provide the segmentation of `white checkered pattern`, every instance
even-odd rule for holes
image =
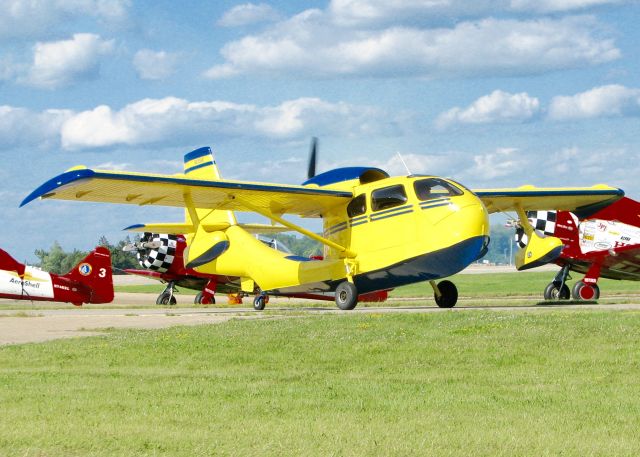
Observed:
[[[177,243],[177,237],[174,235],[145,233],[141,241],[147,242],[154,241],[159,241],[163,244],[157,249],[148,249],[137,252],[137,257],[140,264],[143,268],[162,273],[167,272],[171,266],[175,258]]]
[[[527,211],[527,217],[531,224],[538,233],[549,236],[553,236],[555,232],[555,227],[557,216],[556,211]],[[519,247],[524,248],[528,244],[528,239],[522,227],[518,227],[515,235],[515,239]]]

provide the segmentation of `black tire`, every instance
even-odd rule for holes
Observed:
[[[254,310],[259,311],[263,310],[265,307],[265,296],[263,295],[256,295],[253,301],[253,304]]]
[[[552,300],[556,301],[561,300],[568,300],[571,294],[568,286],[565,283],[560,290],[553,282],[547,285],[544,292],[544,300]]]
[[[585,284],[582,280],[575,283],[572,289],[572,298],[576,300],[597,300],[600,295],[599,287],[595,284]]]
[[[213,296],[211,296],[211,301],[208,303],[203,303],[203,294],[204,293],[200,292],[195,296],[194,300],[194,304],[215,304],[215,297]]]
[[[337,306],[342,310],[351,310],[355,308],[357,304],[358,299],[358,295],[356,286],[352,282],[344,281],[337,286],[335,293],[335,301]]]
[[[434,293],[435,301],[438,307],[443,308],[451,308],[455,306],[457,302],[458,297],[458,293],[457,288],[453,282],[447,280],[443,280],[437,285],[440,292],[440,298]]]
[[[178,304],[176,298],[168,291],[166,291],[161,294],[157,297],[156,304],[161,305],[174,305]]]

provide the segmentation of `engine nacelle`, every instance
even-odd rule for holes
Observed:
[[[534,230],[529,237],[528,242],[525,247],[518,250],[515,256],[515,264],[518,271],[532,268],[552,262],[559,256],[564,246],[560,239],[552,236],[541,236]]]
[[[186,268],[196,268],[205,264],[212,262],[225,252],[226,252],[230,245],[227,235],[222,231],[216,231],[211,233],[201,232],[200,227],[190,240],[190,243],[185,251],[185,264]]]

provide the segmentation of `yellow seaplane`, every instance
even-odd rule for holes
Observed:
[[[576,188],[539,188],[528,186],[517,188],[472,190],[451,179],[427,175],[391,176],[380,168],[366,167],[339,168],[316,175],[316,145],[313,141],[307,181],[300,186],[221,179],[210,147],[200,148],[184,155],[184,172],[171,175],[89,169],[83,166],[75,167],[47,181],[25,198],[21,207],[37,198],[114,203],[144,206],[155,205],[185,208],[185,221],[180,223],[145,224],[133,227],[142,232],[186,234],[185,267],[204,273],[238,278],[243,292],[255,294],[254,309],[263,309],[266,295],[334,294],[337,306],[344,310],[354,309],[361,295],[424,281],[430,282],[438,307],[454,307],[458,298],[457,287],[449,280],[436,281],[459,272],[486,254],[489,243],[489,212],[516,211],[527,222],[526,211],[552,208],[557,210],[598,209],[619,199],[625,194],[622,190],[604,185]],[[296,231],[324,244],[324,254],[321,259],[299,257],[270,248],[236,221],[235,211],[257,213],[271,220],[274,225]],[[517,255],[517,268],[522,270],[552,261],[561,253],[562,243],[557,237],[540,237],[530,225],[525,227],[529,242]],[[317,234],[287,219],[286,215],[323,219],[323,234]]]

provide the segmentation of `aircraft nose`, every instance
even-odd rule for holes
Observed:
[[[445,217],[436,223],[436,230],[449,234],[453,243],[459,246],[462,263],[471,263],[481,258],[487,253],[490,239],[489,232],[490,227],[488,214],[486,208],[476,196],[471,197],[459,202],[455,202],[450,205],[451,212]]]

